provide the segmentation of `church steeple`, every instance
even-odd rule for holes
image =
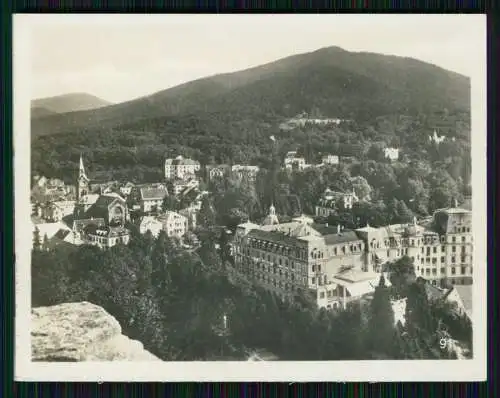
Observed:
[[[88,178],[87,177],[85,173],[85,169],[84,167],[82,155],[80,154],[79,172],[79,178],[83,177],[86,178]]]
[[[77,200],[78,202],[81,198],[89,193],[89,180],[85,172],[85,170],[82,155],[80,155],[79,168],[78,176],[76,186],[76,192]]]

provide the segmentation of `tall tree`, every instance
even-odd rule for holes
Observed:
[[[40,250],[42,244],[39,227],[37,226],[36,225],[33,234],[33,249],[36,250]]]
[[[394,315],[391,303],[389,290],[385,285],[385,279],[383,275],[381,275],[379,284],[375,290],[371,304],[369,316],[368,334],[369,346],[372,351],[384,354],[389,356],[393,356],[394,346]]]
[[[198,225],[204,228],[210,228],[216,225],[216,215],[214,211],[213,204],[208,196],[204,196],[202,200],[201,207],[198,216]]]

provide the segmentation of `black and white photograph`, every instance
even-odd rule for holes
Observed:
[[[258,14],[142,15],[17,14],[13,16],[14,136],[16,266],[16,380],[37,381],[477,381],[486,379],[486,18],[481,15]]]

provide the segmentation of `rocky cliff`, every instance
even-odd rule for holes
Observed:
[[[161,360],[144,349],[142,343],[130,339],[122,334],[120,325],[116,319],[99,306],[86,302],[69,303],[47,307],[40,307],[32,309],[32,327],[31,331],[32,347],[32,361],[52,362],[57,361],[65,362],[88,361],[158,361]]]

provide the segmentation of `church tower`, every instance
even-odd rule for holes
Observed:
[[[80,155],[79,169],[78,180],[77,178],[76,189],[76,198],[77,202],[81,200],[81,198],[89,193],[89,182],[90,182],[85,172],[82,155]]]
[[[268,216],[265,219],[263,223],[263,225],[275,225],[279,224],[279,222],[274,205],[272,204],[270,207]]]

